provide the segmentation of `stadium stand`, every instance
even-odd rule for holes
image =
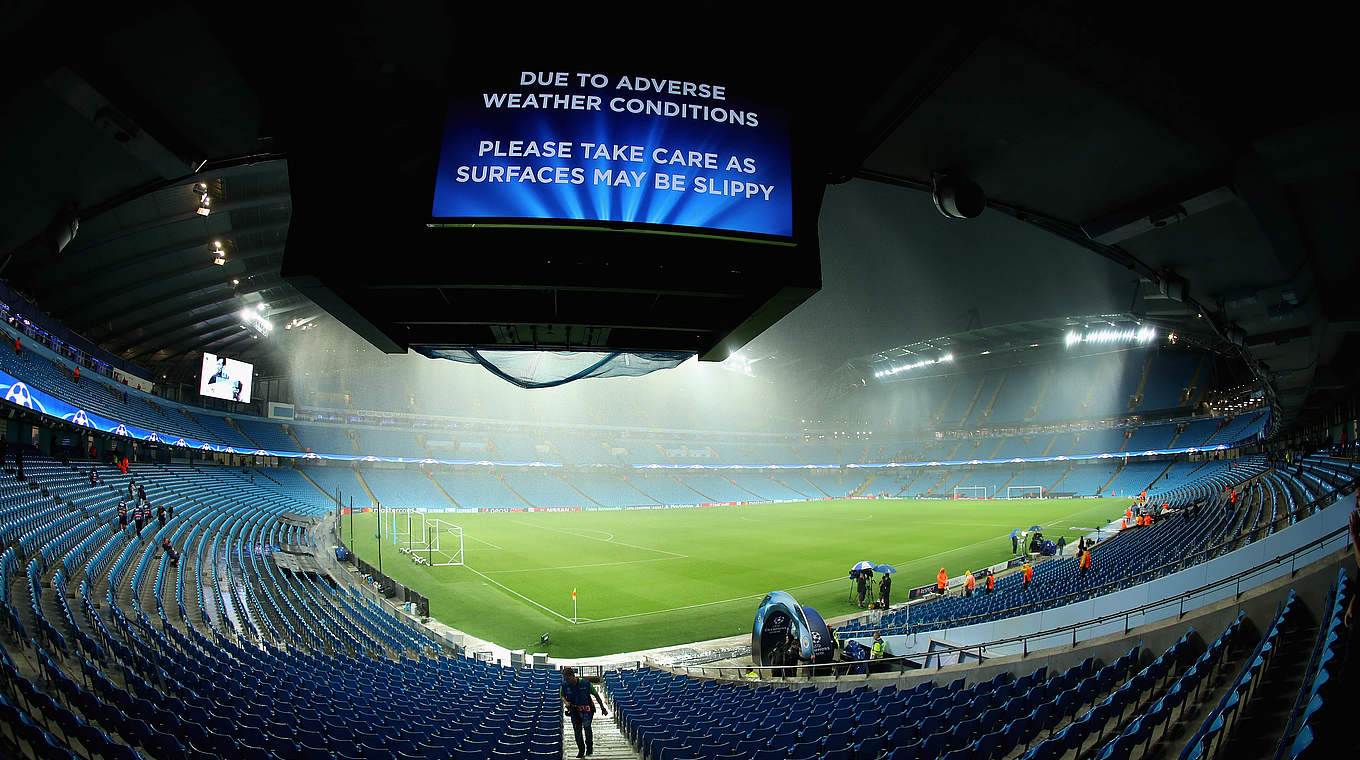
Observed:
[[[1092,571],[1080,574],[1075,556],[1037,563],[1030,587],[1022,588],[1022,578],[1014,573],[999,577],[994,595],[950,596],[900,612],[887,613],[871,623],[867,618],[850,621],[837,630],[840,637],[862,636],[865,631],[881,630],[885,635],[924,631],[971,622],[981,622],[1066,604],[1106,593],[1207,560],[1264,534],[1260,528],[1278,528],[1281,517],[1289,512],[1285,504],[1275,505],[1278,492],[1260,484],[1274,482],[1263,458],[1251,458],[1235,462],[1210,462],[1191,482],[1149,491],[1151,501],[1183,507],[1198,499],[1210,499],[1211,506],[1193,520],[1177,515],[1156,521],[1152,526],[1125,531],[1094,546]],[[1223,491],[1230,486],[1247,492],[1237,507],[1228,504]],[[1323,495],[1324,489],[1309,490],[1298,503],[1305,504]]]
[[[524,499],[512,491],[507,485],[503,475],[474,469],[437,473],[436,479],[447,494],[459,505],[476,505],[490,508],[519,507],[531,506]]]
[[[894,760],[913,758],[1059,758],[1072,751],[1081,758],[1083,747],[1099,747],[1100,757],[1127,757],[1111,750],[1148,743],[1155,727],[1167,728],[1170,715],[1179,708],[1181,720],[1202,710],[1212,688],[1248,637],[1245,611],[1206,644],[1200,644],[1197,632],[1190,627],[1166,649],[1155,655],[1137,644],[1105,666],[1091,656],[1052,676],[1047,666],[1003,672],[967,686],[968,675],[942,685],[930,680],[846,689],[818,685],[784,689],[763,685],[705,680],[651,668],[609,671],[604,678],[622,730],[645,757],[845,758],[878,757]],[[867,663],[834,666],[864,671]],[[773,713],[779,720],[759,720]]]
[[[299,471],[326,494],[332,495],[338,492],[342,494],[344,503],[348,505],[352,497],[355,507],[375,506],[373,499],[363,487],[357,478],[355,471],[351,466],[340,465],[331,467],[308,467]]]
[[[392,456],[418,459],[428,457],[427,451],[418,443],[413,433],[409,431],[367,427],[355,427],[357,445],[361,452],[368,455]]]
[[[289,451],[298,449],[298,445],[278,423],[250,419],[237,416],[235,423],[240,430],[255,446],[268,450]]]
[[[405,471],[374,468],[366,468],[363,473],[364,481],[380,504],[384,506],[405,507],[419,507],[435,509],[445,509],[452,506],[430,479],[417,471]]]
[[[520,757],[560,757],[561,730],[555,672],[516,670],[445,655],[433,639],[378,608],[371,599],[314,573],[283,570],[270,560],[275,553],[317,546],[310,529],[283,516],[319,516],[325,508],[319,491],[299,500],[294,489],[227,469],[153,465],[139,468],[130,476],[99,466],[100,483],[90,487],[85,471],[31,454],[22,484],[13,473],[0,474],[0,528],[17,543],[0,555],[6,581],[18,574],[27,600],[19,604],[5,583],[7,645],[28,641],[38,671],[26,676],[5,647],[0,708],[9,731],[0,746],[26,745],[42,757],[70,757],[69,750],[104,757],[358,757],[473,756],[479,746]],[[152,502],[180,505],[164,527],[118,530],[109,508],[133,476],[147,487]],[[158,550],[161,537],[169,537],[180,552],[177,564]],[[435,697],[437,684],[460,683],[458,695]]]
[[[344,428],[329,426],[299,424],[292,427],[293,433],[306,450],[321,453],[334,453],[349,454],[356,453],[354,443],[348,436]]]

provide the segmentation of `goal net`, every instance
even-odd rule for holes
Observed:
[[[464,565],[463,529],[443,519],[427,517],[424,513],[411,511],[405,514],[397,515],[393,522],[391,534],[401,553],[406,554],[416,563],[434,566]]]
[[[1008,486],[1007,491],[1007,499],[1043,498],[1044,492],[1044,486],[1032,485],[1030,486]]]
[[[427,555],[432,566],[464,566],[464,552],[463,531],[461,527],[439,518],[432,518],[427,521],[428,546]]]
[[[953,493],[953,499],[984,499],[988,498],[987,486],[971,486],[967,487],[961,486],[955,486]]]
[[[423,513],[410,508],[400,508],[383,506],[387,535],[392,543],[404,548],[413,548],[412,542],[420,542],[423,549],[425,518]]]

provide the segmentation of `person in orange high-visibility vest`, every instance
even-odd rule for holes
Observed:
[[[1127,517],[1123,518],[1121,518],[1121,531],[1127,529]]]
[[[944,567],[941,567],[937,575],[936,582],[937,592],[941,594],[946,593],[948,578],[947,572]]]
[[[970,571],[966,571],[964,584],[965,588],[965,596],[968,597],[973,593],[976,584],[974,574]]]
[[[1026,589],[1033,578],[1033,567],[1027,562],[1023,564],[1022,575],[1022,590]]]
[[[1126,508],[1124,516],[1127,519],[1132,519],[1133,517],[1131,506]]]
[[[1091,551],[1087,550],[1082,553],[1079,563],[1080,574],[1083,578],[1092,565]]]
[[[995,576],[990,570],[986,572],[986,583],[985,587],[986,593],[990,594],[994,592],[995,588]]]

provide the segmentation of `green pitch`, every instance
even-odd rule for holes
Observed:
[[[388,540],[390,520],[383,526],[382,569],[398,581],[430,597],[431,615],[453,627],[513,649],[539,651],[538,638],[551,633],[550,655],[582,657],[645,649],[750,632],[756,603],[770,590],[785,590],[830,618],[857,611],[849,596],[848,568],[860,559],[895,565],[894,597],[901,601],[909,588],[931,583],[942,564],[952,576],[1010,558],[1010,530],[1042,524],[1046,536],[1075,538],[1078,527],[1102,525],[1121,514],[1125,499],[910,501],[844,500],[732,507],[597,512],[450,514],[438,516],[463,527],[466,567],[429,567],[415,564]],[[377,565],[376,514],[356,514],[352,540],[349,516],[342,520],[343,540],[364,559]],[[575,614],[570,593],[579,591]]]

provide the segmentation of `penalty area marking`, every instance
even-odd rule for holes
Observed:
[[[585,568],[611,566],[627,565],[652,562],[669,561],[680,559],[688,559],[689,555],[679,555],[679,556],[623,561],[546,567],[528,568],[518,568],[488,572],[496,574],[548,571]]]
[[[590,529],[585,530],[602,533],[610,537],[606,539],[592,537],[568,530],[541,525],[536,525],[533,521],[513,520],[514,522],[534,527],[590,540],[594,540],[670,556],[674,558],[688,558],[688,555],[637,545],[615,540],[612,533]]]
[[[561,614],[547,607],[495,580],[491,578],[487,575],[465,564],[463,567],[473,573],[481,577],[490,583],[539,608],[569,623],[576,623],[572,619]]]
[[[497,550],[504,550],[504,547],[468,534],[466,538],[473,540],[486,545],[492,549]]]

